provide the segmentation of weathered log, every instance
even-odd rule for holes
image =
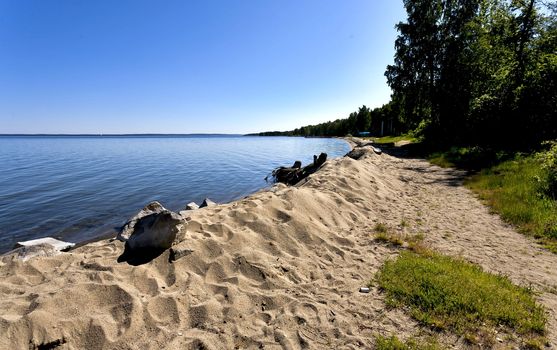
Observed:
[[[306,167],[302,168],[302,178],[304,178],[318,170],[326,161],[327,157],[327,153],[321,153],[318,158],[315,154],[314,157],[314,162]]]
[[[293,183],[297,182],[298,173],[300,172],[300,168],[286,167],[280,167],[282,168],[277,168],[273,173],[274,178],[277,182],[288,183]]]
[[[302,165],[300,161],[296,161],[292,167],[280,167],[276,169],[272,172],[275,182],[284,183],[290,185],[294,185],[311,174],[318,170],[326,161],[327,157],[327,153],[322,153],[318,156],[314,155],[314,162],[302,168],[301,165]]]

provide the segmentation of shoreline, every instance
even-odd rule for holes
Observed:
[[[15,249],[18,242],[50,237],[82,245],[117,233],[118,228],[150,201],[158,200],[173,211],[183,210],[186,204],[192,200],[201,202],[206,196],[220,203],[228,203],[269,187],[271,183],[266,183],[264,179],[277,164],[286,165],[298,157],[305,162],[310,161],[312,149],[311,145],[324,145],[316,148],[337,148],[329,153],[335,156],[343,156],[349,149],[347,143],[334,140],[330,142],[304,142],[297,152],[286,151],[282,157],[278,156],[273,159],[266,150],[264,159],[259,159],[261,153],[252,151],[252,155],[244,151],[261,143],[270,150],[274,149],[266,145],[290,143],[290,141],[270,140],[262,142],[255,140],[243,142],[229,162],[223,165],[238,167],[229,176],[218,169],[208,167],[204,170],[181,170],[174,173],[168,165],[165,178],[158,179],[135,175],[129,180],[122,176],[123,170],[107,170],[107,175],[101,175],[104,170],[102,164],[88,171],[88,176],[98,179],[87,185],[88,177],[83,180],[80,176],[67,175],[68,181],[63,186],[63,191],[49,187],[50,175],[40,176],[31,171],[20,174],[31,183],[54,203],[48,206],[34,205],[34,192],[21,197],[14,194],[11,206],[6,208],[3,218],[5,239],[0,250],[1,256]],[[218,152],[223,148],[218,146],[211,148],[211,144],[221,145],[223,143],[202,137],[210,152]],[[4,190],[8,193],[15,193],[16,189],[9,186]],[[140,168],[147,173],[151,171],[146,165]],[[56,169],[55,161],[51,161],[49,168]],[[254,159],[246,163],[245,154]],[[185,157],[198,162],[200,157]],[[165,181],[173,181],[168,186],[160,183]],[[57,176],[57,171],[48,171],[53,176]],[[135,169],[134,167],[124,164],[124,168]],[[141,145],[151,142],[138,140]],[[306,148],[306,144],[310,146],[308,152],[303,152]],[[142,187],[146,188],[146,195],[142,194]],[[70,169],[79,173],[80,169]],[[24,210],[30,213],[23,216]],[[120,146],[111,144],[111,148]],[[41,222],[53,222],[48,225]],[[187,140],[185,145],[192,145]],[[214,155],[216,159],[223,156]],[[234,144],[241,141],[230,141]],[[95,145],[103,141],[95,141]],[[203,157],[212,156],[207,153]],[[93,171],[100,172],[98,176]]]
[[[168,250],[147,264],[136,266],[116,262],[125,244],[115,240],[97,241],[53,257],[36,257],[24,263],[8,256],[0,257],[1,288],[3,297],[0,301],[0,347],[13,348],[63,341],[70,348],[107,348],[151,346],[161,348],[205,347],[209,349],[232,348],[309,348],[326,349],[340,347],[372,348],[374,335],[412,337],[423,329],[403,311],[386,308],[383,295],[374,286],[369,294],[358,293],[385,261],[397,255],[397,249],[373,241],[373,226],[380,223],[402,232],[423,233],[427,244],[446,254],[463,257],[482,266],[488,271],[505,274],[520,285],[530,285],[540,293],[540,299],[550,313],[549,340],[555,345],[557,297],[543,289],[557,282],[556,274],[541,267],[557,263],[557,258],[533,245],[494,216],[458,182],[461,176],[456,170],[438,168],[422,160],[396,158],[366,150],[359,161],[346,157],[329,160],[301,186],[274,185],[271,189],[257,192],[234,202],[188,212],[174,248],[187,253],[171,263]],[[443,342],[465,349],[463,340],[444,333]],[[523,253],[507,254],[509,246]],[[80,312],[85,303],[89,312]],[[359,144],[351,139],[353,148]]]

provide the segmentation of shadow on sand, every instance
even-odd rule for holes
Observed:
[[[425,175],[429,174],[436,175],[430,177],[426,176],[419,182],[425,185],[438,183],[453,187],[462,186],[467,176],[468,176],[473,172],[451,168],[443,168],[435,166],[429,166],[425,165],[406,166],[402,169],[417,172]],[[384,153],[397,158],[406,159],[426,159],[428,153],[421,144],[408,144],[401,146],[397,146],[393,143],[389,143],[378,145]],[[401,177],[400,180],[406,182],[412,181],[416,182],[416,178],[405,177]],[[431,179],[430,182],[426,180]]]
[[[126,243],[124,250],[124,252],[118,257],[117,262],[120,263],[125,262],[133,266],[137,266],[149,263],[164,253],[168,249],[136,249],[132,252]]]

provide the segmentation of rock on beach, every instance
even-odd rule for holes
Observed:
[[[123,226],[121,230],[118,234],[116,238],[119,240],[124,242],[128,240],[133,232],[138,221],[147,216],[168,210],[157,201],[153,201],[148,204],[140,211],[136,215],[129,219],[127,223]]]

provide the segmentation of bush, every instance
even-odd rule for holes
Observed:
[[[540,161],[542,170],[543,172],[542,176],[536,178],[539,185],[542,193],[554,199],[557,199],[557,141],[547,141],[542,144],[548,146],[549,146],[549,150],[543,152],[539,152],[536,157]]]
[[[443,167],[455,167],[468,170],[478,170],[490,166],[499,162],[507,156],[505,153],[498,153],[491,149],[475,146],[473,147],[453,147],[444,152],[434,152],[428,156],[428,160],[434,164]]]

